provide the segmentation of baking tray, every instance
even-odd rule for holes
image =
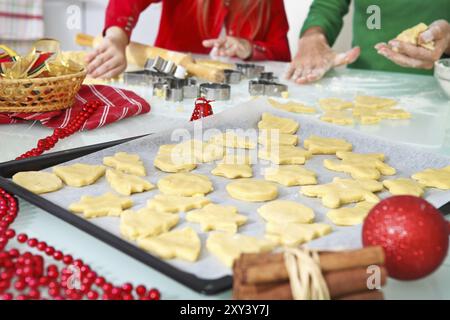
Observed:
[[[201,279],[189,273],[181,271],[160,259],[151,255],[134,245],[126,241],[91,223],[80,216],[76,215],[44,198],[38,195],[32,193],[9,180],[17,172],[34,170],[39,171],[93,153],[146,136],[144,135],[99,144],[52,153],[28,159],[11,161],[0,163],[0,187],[13,194],[45,211],[57,217],[139,261],[155,269],[169,277],[198,292],[208,295],[215,294],[230,289],[232,285],[232,277],[228,276],[213,280]]]

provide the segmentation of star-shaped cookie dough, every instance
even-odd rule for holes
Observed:
[[[305,168],[305,167],[298,165],[283,165],[279,166],[271,167],[265,169],[264,176],[265,180],[269,181],[276,182],[285,186],[311,185],[317,184],[316,173]]]
[[[156,236],[160,234],[168,231],[178,224],[179,220],[179,216],[175,214],[163,212],[159,212],[152,209],[144,208],[137,211],[127,210],[121,214],[120,223],[120,233],[126,238],[130,240],[135,240],[139,238]]]
[[[137,239],[137,245],[150,253],[164,259],[172,259],[176,258],[192,262],[197,261],[201,250],[201,242],[199,237],[195,231],[192,228],[188,227],[187,228],[175,230],[153,237],[149,237]]]
[[[286,165],[304,164],[312,156],[310,152],[299,147],[279,145],[279,146],[274,145],[270,145],[259,149],[258,154],[258,158],[268,161],[272,162],[273,164]]]
[[[328,138],[313,135],[304,141],[304,146],[311,154],[316,155],[322,155],[335,154],[339,151],[352,151],[352,145],[344,139]]]
[[[282,145],[295,146],[298,144],[299,140],[297,135],[293,134],[289,134],[281,133],[280,134],[278,130],[261,130],[258,137],[258,143],[264,145]]]
[[[246,135],[241,135],[237,133],[232,130],[228,130],[224,133],[219,134],[210,138],[209,142],[216,145],[229,148],[253,149],[257,148],[256,147],[256,137],[253,138]]]
[[[325,111],[337,111],[349,109],[353,108],[353,103],[339,98],[321,98],[323,99],[319,99],[319,106]]]
[[[419,183],[414,180],[410,179],[402,178],[398,178],[400,179],[384,180],[383,185],[387,188],[392,195],[411,195],[419,197],[423,197],[425,187]]]
[[[108,156],[103,159],[103,164],[107,166],[112,167],[122,172],[139,176],[146,176],[146,170],[138,154],[130,154],[123,152],[119,152],[112,156]]]
[[[155,186],[149,182],[140,177],[123,173],[120,171],[113,169],[108,169],[106,172],[106,178],[112,189],[113,189],[120,194],[128,196],[134,193],[141,193],[155,188]]]
[[[292,134],[296,133],[299,128],[299,124],[294,120],[288,118],[278,117],[273,115],[269,113],[263,113],[262,119],[258,124],[258,128],[261,130],[279,130],[280,133]]]
[[[195,161],[194,161],[193,157],[186,157],[186,155],[181,152],[182,150],[179,145],[175,144],[170,145],[161,145],[154,160],[154,166],[160,170],[164,172],[174,173],[181,172],[186,172],[194,170],[197,166]]]
[[[289,112],[296,113],[305,114],[309,114],[316,113],[316,109],[313,107],[308,106],[300,102],[293,101],[289,101],[285,103],[283,103],[269,97],[268,101],[271,106],[277,109]]]
[[[263,205],[257,210],[260,215],[268,222],[293,223],[312,223],[314,219],[315,215],[313,210],[299,203],[293,201],[281,200],[276,200]]]
[[[351,226],[361,224],[369,213],[372,208],[376,205],[376,203],[363,201],[365,202],[358,202],[355,206],[335,209],[328,211],[327,216],[333,223],[339,226]]]
[[[331,111],[326,111],[320,118],[322,121],[338,125],[351,125],[354,123],[354,119],[351,112],[346,110],[336,111],[338,110],[329,110]]]
[[[199,223],[203,231],[210,231],[214,230],[223,231],[231,233],[237,233],[238,227],[246,223],[248,219],[244,216],[239,214],[236,208],[232,206],[225,206],[214,204],[209,204],[201,209],[191,211],[186,214],[186,221],[190,222]]]
[[[53,173],[36,171],[28,171],[26,172],[20,172],[15,174],[12,178],[13,182],[30,191],[36,194],[42,194],[56,191],[61,189],[63,186],[62,180]]]
[[[121,215],[124,209],[130,208],[133,204],[131,198],[127,197],[120,197],[111,193],[107,193],[100,196],[82,196],[79,202],[71,204],[69,207],[69,210],[75,213],[83,213],[85,218],[95,218],[108,216],[112,216],[117,217]]]
[[[375,180],[365,179],[354,180],[350,179],[343,179],[335,177],[331,183],[314,186],[305,186],[301,188],[300,193],[309,197],[316,197],[321,198],[324,206],[334,209],[339,207],[344,204],[365,201],[378,203],[379,199],[374,193],[383,190],[383,184]]]
[[[170,213],[185,212],[194,209],[202,208],[203,207],[211,202],[210,200],[202,195],[199,195],[191,197],[187,197],[174,195],[158,194],[152,199],[148,201],[147,206],[148,208],[163,212],[172,212]]]
[[[58,166],[53,168],[53,172],[67,185],[73,187],[82,187],[90,185],[94,183],[105,174],[106,167],[99,165],[91,165],[78,163],[72,165],[62,166]]]
[[[315,239],[326,235],[332,232],[331,226],[327,224],[319,223],[308,224],[294,223],[268,222],[266,225],[266,237],[282,245],[291,247],[293,246],[297,246]]]
[[[234,261],[244,253],[258,253],[272,251],[276,244],[274,242],[267,239],[260,239],[246,235],[215,232],[210,234],[207,240],[206,245],[207,249],[223,263],[228,267],[232,267]]]
[[[416,180],[421,184],[427,187],[440,189],[445,190],[450,190],[450,166],[439,169],[427,169],[421,172],[415,174],[411,177]]]
[[[323,163],[326,169],[335,171],[348,173],[355,179],[369,179],[378,180],[383,175],[387,175],[391,176],[396,174],[396,169],[383,162],[384,158],[384,154],[361,154],[349,152],[336,152],[336,156],[342,160],[325,159]]]

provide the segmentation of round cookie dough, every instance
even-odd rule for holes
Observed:
[[[260,215],[268,222],[291,223],[311,223],[314,221],[315,215],[313,210],[299,203],[293,201],[281,200],[275,200],[263,205],[257,210]]]
[[[157,184],[160,191],[165,194],[170,195],[186,196],[203,195],[207,194],[213,191],[213,187],[212,183],[207,176],[199,174],[187,173],[176,173],[167,176],[159,180]]]
[[[61,179],[52,173],[47,172],[31,171],[26,172],[20,172],[15,174],[12,178],[13,182],[30,191],[36,194],[42,194],[56,191],[62,188],[63,186]]]
[[[273,183],[261,180],[251,179],[240,179],[230,183],[225,187],[230,196],[235,199],[250,202],[258,202],[269,201],[277,198],[278,194],[278,190],[277,186]]]

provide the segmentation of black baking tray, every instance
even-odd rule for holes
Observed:
[[[89,222],[80,216],[76,215],[36,194],[32,193],[9,180],[15,173],[23,171],[34,171],[41,170],[108,148],[143,137],[144,136],[139,136],[130,138],[83,147],[59,152],[51,153],[37,157],[26,159],[0,163],[0,187],[13,194],[57,217],[126,254],[147,265],[190,288],[197,292],[208,295],[219,293],[232,288],[232,276],[227,276],[213,280],[199,278],[192,274],[180,270],[160,259],[151,255],[134,245]]]

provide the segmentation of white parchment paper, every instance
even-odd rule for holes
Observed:
[[[386,154],[388,163],[395,167],[398,172],[396,177],[408,177],[412,174],[427,168],[439,168],[450,164],[450,158],[426,152],[411,146],[397,144],[348,129],[321,122],[311,117],[289,113],[272,108],[264,99],[256,99],[201,121],[203,129],[214,128],[222,130],[237,128],[247,129],[252,128],[256,129],[262,113],[267,112],[297,120],[301,126],[298,132],[302,144],[304,139],[313,134],[326,137],[343,138],[354,144],[354,151],[363,153],[372,152],[380,152]],[[139,154],[147,169],[148,175],[147,179],[154,184],[167,174],[153,168],[153,160],[160,145],[177,142],[171,139],[173,129],[92,154],[70,162],[75,163],[102,164],[102,158],[120,151]],[[263,238],[265,224],[256,211],[263,203],[249,203],[235,200],[228,196],[225,187],[231,180],[211,175],[210,172],[216,164],[200,164],[193,172],[209,175],[215,190],[207,196],[215,203],[236,206],[241,214],[246,215],[249,219],[247,224],[241,227],[239,233]],[[185,213],[181,213],[178,228],[190,226],[199,232],[202,242],[202,251],[199,260],[195,263],[173,260],[167,262],[178,268],[204,279],[214,279],[231,274],[231,270],[226,267],[206,250],[205,245],[207,234],[201,231],[198,224],[185,222]],[[357,248],[361,246],[361,226],[349,227],[339,227],[332,225],[334,230],[331,234],[308,243],[310,248],[331,249]],[[96,184],[82,188],[66,187],[57,192],[43,196],[64,208],[79,200],[82,195],[99,195],[112,190],[103,177]],[[299,194],[300,187],[286,187],[279,185],[279,199],[294,200],[315,209],[316,222],[332,223],[326,218],[327,208],[323,207],[319,199],[306,197]],[[348,177],[348,175],[329,171],[322,166],[323,160],[332,156],[315,156],[306,163],[306,167],[318,173],[319,183],[328,183],[336,176]],[[88,220],[92,223],[120,237],[119,228],[119,218],[108,217]],[[438,208],[450,200],[450,192],[429,189],[425,197]],[[158,189],[145,193],[132,195],[135,210],[145,207],[147,200],[158,194]],[[270,164],[266,162],[254,164],[254,178],[262,179],[261,171]],[[194,130],[192,122],[182,127],[190,132]],[[387,192],[379,194],[381,198],[388,196]],[[395,177],[385,177],[390,179]]]

